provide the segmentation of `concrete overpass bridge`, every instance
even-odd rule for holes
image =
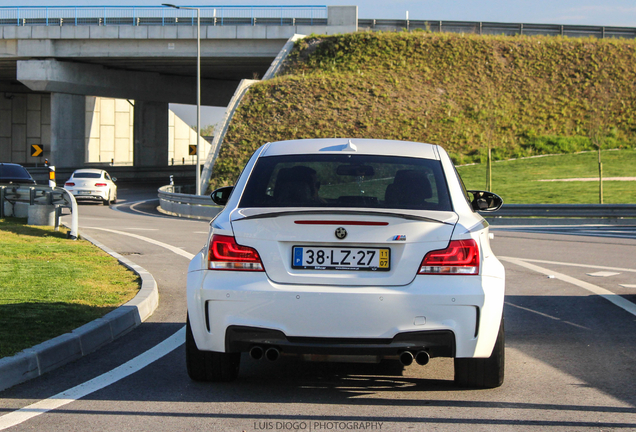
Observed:
[[[196,12],[162,7],[137,7],[17,8],[0,8],[0,160],[32,165],[43,161],[45,157],[59,168],[74,168],[86,165],[91,133],[87,131],[91,121],[90,103],[97,97],[125,100],[135,107],[129,125],[117,126],[104,137],[115,146],[126,128],[132,128],[132,161],[135,167],[164,167],[169,165],[168,103],[196,104],[196,64],[197,42]],[[221,7],[207,6],[201,8],[201,43],[202,105],[227,106],[241,79],[261,78],[290,37],[296,34],[331,34],[357,31],[357,7],[296,6],[292,7]],[[42,145],[44,152],[33,158],[30,149],[33,144]]]

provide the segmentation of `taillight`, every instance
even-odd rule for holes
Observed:
[[[221,235],[213,235],[209,246],[208,259],[208,268],[212,270],[236,270],[259,271],[264,271],[261,259],[257,251],[250,247],[242,246],[237,244],[234,237]]]
[[[479,275],[479,250],[476,242],[472,239],[466,240],[457,240],[451,241],[446,249],[431,251],[424,257],[418,274],[434,274],[457,275]]]
[[[95,186],[98,187],[105,187],[109,185],[105,183],[104,183],[96,183]]]
[[[75,186],[75,183],[71,182],[67,182],[66,181],[65,186]]]

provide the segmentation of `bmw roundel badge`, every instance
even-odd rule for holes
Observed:
[[[345,238],[347,236],[347,232],[345,228],[341,227],[340,227],[335,230],[335,234],[337,238],[341,240]]]

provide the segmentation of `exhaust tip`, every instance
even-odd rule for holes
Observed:
[[[265,352],[265,354],[266,358],[270,361],[275,361],[279,358],[280,354],[280,351],[276,348],[271,347],[273,348],[268,348]]]
[[[259,360],[263,357],[264,353],[264,351],[262,347],[258,346],[255,346],[250,349],[249,354],[251,358],[255,360]]]
[[[430,356],[428,352],[424,351],[420,351],[416,354],[415,358],[416,362],[420,365],[423,366],[429,363],[430,359]]]
[[[401,353],[399,357],[399,359],[402,365],[407,366],[411,365],[413,363],[414,357],[412,353],[408,351],[404,351],[406,352]]]

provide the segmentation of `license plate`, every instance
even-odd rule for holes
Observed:
[[[355,248],[294,246],[292,252],[292,268],[297,269],[324,270],[374,271],[390,271],[390,248]]]
[[[77,191],[77,194],[82,195],[90,195],[91,193],[91,191],[85,191],[81,190],[83,191]]]

